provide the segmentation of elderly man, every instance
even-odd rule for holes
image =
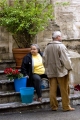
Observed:
[[[70,57],[68,51],[66,47],[61,41],[61,33],[60,31],[56,31],[52,33],[52,37],[53,41],[47,45],[47,46],[44,51],[43,55],[44,63],[46,71],[46,73],[49,79],[50,85],[50,101],[51,109],[53,110],[57,110],[58,108],[58,103],[56,98],[57,86],[59,84],[62,100],[62,103],[63,111],[71,111],[76,110],[70,106],[69,93],[69,71],[72,70],[71,62]]]

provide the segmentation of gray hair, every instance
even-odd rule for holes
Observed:
[[[40,50],[39,46],[36,44],[32,44],[31,47],[34,46],[38,49],[38,52]]]
[[[52,33],[52,38],[58,38],[56,37],[61,36],[61,32],[60,31],[56,31]]]

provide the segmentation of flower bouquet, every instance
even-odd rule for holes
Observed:
[[[27,77],[23,77],[23,74],[18,71],[18,69],[6,68],[4,71],[4,72],[9,80],[14,80],[14,87],[16,92],[20,92],[20,88],[22,87],[26,87],[27,81]]]
[[[19,69],[6,68],[4,71],[4,72],[9,80],[18,79],[22,78],[23,76],[24,75],[17,70]]]

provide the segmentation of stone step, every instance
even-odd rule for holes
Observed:
[[[0,70],[0,80],[6,80],[7,78],[5,74],[4,75],[4,70]]]
[[[14,102],[18,102],[22,100],[21,99],[20,92],[16,92],[12,90],[8,90],[10,91],[0,91],[0,103]],[[42,89],[42,97],[45,98],[47,97],[48,99],[49,95],[49,88],[45,89]],[[36,91],[34,91],[34,98],[37,98]],[[74,92],[71,90],[70,94],[72,94]],[[58,91],[57,96],[60,96],[59,92]]]
[[[13,81],[7,80],[0,80],[0,90],[1,92],[5,91],[3,92],[8,91],[15,91],[14,88],[14,79]],[[74,93],[74,89],[73,86],[70,85],[70,93],[73,94]],[[59,93],[58,93],[56,94],[61,94]]]
[[[16,64],[14,60],[4,60],[0,61],[0,70],[4,70],[6,68],[11,68],[9,67],[14,68],[16,67]]]
[[[29,111],[34,110],[32,111],[40,109],[46,109],[50,108],[50,99],[48,98],[44,98],[43,97],[42,102],[34,101],[33,102],[28,104],[20,102],[13,102],[9,103],[8,101],[8,103],[0,104],[0,111],[1,113],[8,112],[14,112],[18,111],[16,112],[26,111],[31,110]],[[70,94],[70,100],[72,105],[80,105],[80,93],[78,94]],[[61,101],[61,97],[57,97],[57,98],[59,105],[60,107],[62,103]]]
[[[10,102],[8,103],[13,102],[20,102],[21,101],[21,97],[19,92],[11,91],[1,91],[0,94],[0,103],[5,103]],[[49,97],[49,89],[43,89],[42,92],[42,97],[44,98]],[[34,98],[36,98],[36,92],[34,92]]]
[[[0,91],[9,91],[14,90],[14,81],[4,80],[0,80]]]
[[[14,80],[9,81],[11,80],[0,80],[0,91],[5,91],[14,90]]]
[[[4,70],[0,70],[0,80],[6,80],[7,78],[5,72],[4,74]],[[17,70],[22,71],[20,69]],[[12,67],[11,66],[11,68],[12,68]]]
[[[4,73],[4,69],[7,68],[15,68],[16,66],[16,64],[14,60],[3,60],[1,61],[0,62],[0,80],[3,80],[1,79],[5,80],[6,79],[6,75]]]

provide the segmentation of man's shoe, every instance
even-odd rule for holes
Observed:
[[[63,110],[64,112],[71,111],[75,111],[75,108],[70,107],[68,110]]]
[[[52,109],[52,111],[57,111],[57,109]]]
[[[51,109],[51,111],[57,111],[59,109],[57,108],[53,108],[55,109]]]

